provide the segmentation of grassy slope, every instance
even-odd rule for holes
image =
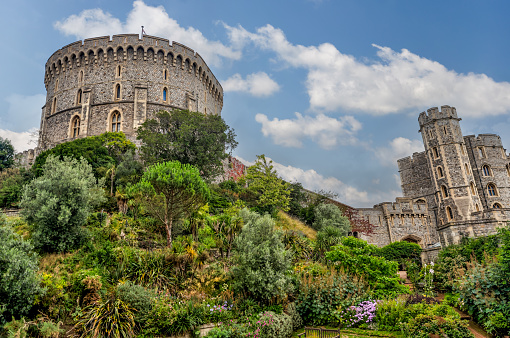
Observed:
[[[309,227],[304,223],[282,211],[279,211],[276,224],[278,228],[286,230],[292,230],[299,231],[305,234],[308,238],[316,240],[316,230]]]

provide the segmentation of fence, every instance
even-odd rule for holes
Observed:
[[[299,334],[298,335],[299,338],[340,338],[340,334],[339,330],[331,329],[317,328],[305,327],[305,331],[303,333]]]

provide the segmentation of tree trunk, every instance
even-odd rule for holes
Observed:
[[[171,236],[172,228],[172,220],[170,219],[171,220],[166,219],[165,222],[166,229],[167,235],[167,246],[170,247],[172,246],[172,240]]]
[[[114,168],[116,167],[112,167],[111,180],[111,189],[110,196],[113,196],[114,175],[114,170],[115,170]]]

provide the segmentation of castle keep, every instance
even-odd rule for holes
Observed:
[[[455,107],[442,106],[440,110],[434,107],[420,114],[418,119],[425,150],[408,157],[398,160],[403,198],[397,198],[395,203],[382,203],[370,208],[359,209],[359,212],[375,226],[375,234],[364,239],[381,247],[394,241],[405,240],[415,242],[426,248],[444,246],[459,243],[462,237],[478,237],[495,233],[497,228],[505,225],[510,218],[510,158],[507,154],[498,135],[488,134],[463,136]]]
[[[92,38],[70,44],[55,52],[47,61],[44,81],[47,93],[46,102],[42,109],[39,144],[37,149],[41,151],[75,138],[101,134],[107,131],[121,131],[133,142],[136,138],[136,130],[146,119],[151,118],[160,110],[169,110],[176,108],[197,111],[207,114],[220,114],[223,106],[223,91],[220,84],[199,54],[184,45],[164,39],[145,35],[140,39],[137,34],[127,34]]]

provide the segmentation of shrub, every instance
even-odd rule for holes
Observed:
[[[325,325],[330,323],[334,323],[340,321],[334,315],[334,311],[338,309],[343,309],[366,300],[370,297],[370,291],[368,285],[361,279],[356,276],[352,277],[344,273],[333,270],[327,274],[314,276],[310,275],[302,275],[299,284],[299,291],[296,301],[296,308],[305,325]]]
[[[286,313],[291,317],[292,321],[293,331],[297,330],[303,326],[303,321],[298,311],[297,310],[296,304],[293,302],[287,305]]]
[[[468,330],[468,323],[464,322],[459,319],[446,318],[444,319],[431,315],[420,314],[415,318],[411,319],[408,324],[403,324],[403,330],[405,338],[428,338],[432,335],[436,335],[445,336],[449,338],[470,338],[475,336]]]
[[[37,296],[42,294],[37,273],[38,269],[38,256],[33,252],[33,248],[30,242],[23,240],[19,235],[15,234],[11,228],[6,226],[5,216],[0,214],[0,300],[0,326],[13,317],[18,318],[22,316],[27,315],[32,307]]]
[[[119,299],[120,299],[130,307],[135,310],[134,317],[136,323],[143,323],[146,319],[152,309],[155,295],[150,291],[139,285],[135,285],[129,281],[118,285],[117,288],[117,295]]]
[[[316,241],[314,251],[315,257],[323,257],[324,253],[330,250],[332,246],[336,245],[341,243],[341,239],[346,235],[342,229],[329,225],[327,225],[323,227],[317,233]]]
[[[35,179],[25,186],[22,200],[20,204],[23,209],[23,214],[34,229],[32,237],[37,248],[46,252],[66,252],[82,244],[84,239],[84,233],[81,227],[85,224],[90,213],[95,205],[103,200],[103,192],[93,175],[91,166],[82,159],[78,161],[74,159],[65,158],[62,162],[52,155],[45,160],[44,173],[41,177]]]
[[[390,261],[395,261],[401,266],[405,266],[407,261],[412,261],[419,265],[420,265],[421,261],[421,257],[420,256],[422,251],[421,247],[417,244],[404,241],[397,241],[399,242],[394,242],[383,247],[379,249],[379,255]]]
[[[235,265],[232,270],[234,284],[234,288],[239,292],[247,294],[257,300],[268,302],[273,299],[281,299],[286,297],[287,292],[292,290],[291,279],[289,275],[289,271],[291,263],[291,252],[285,250],[284,246],[281,240],[281,233],[274,230],[274,222],[269,215],[261,216],[254,212],[244,209],[240,211],[240,216],[244,219],[245,224],[241,233],[236,239],[235,243],[236,247],[236,254],[234,258]]]
[[[106,301],[93,304],[85,308],[79,317],[75,327],[83,336],[90,337],[107,337],[111,336],[118,337],[133,337],[135,326],[134,316],[131,308],[124,303],[120,298],[108,298]]]
[[[336,269],[344,269],[348,274],[362,277],[371,287],[376,298],[390,298],[402,293],[406,293],[410,290],[400,283],[400,279],[398,275],[398,263],[386,260],[385,258],[374,256],[379,249],[374,245],[370,245],[365,241],[352,237],[344,237],[341,242],[342,244],[333,247],[332,250],[326,253],[326,259],[334,265]]]
[[[293,329],[293,325],[292,318],[288,315],[284,313],[280,314],[276,314],[273,312],[267,311],[261,315],[259,320],[267,325],[262,324],[260,332],[262,337],[273,338],[288,338],[292,335]]]
[[[314,209],[315,215],[315,220],[312,225],[313,228],[319,231],[327,227],[332,227],[336,228],[340,230],[341,236],[346,236],[351,229],[351,225],[349,219],[345,216],[343,216],[341,210],[336,206],[332,204],[321,203]]]

